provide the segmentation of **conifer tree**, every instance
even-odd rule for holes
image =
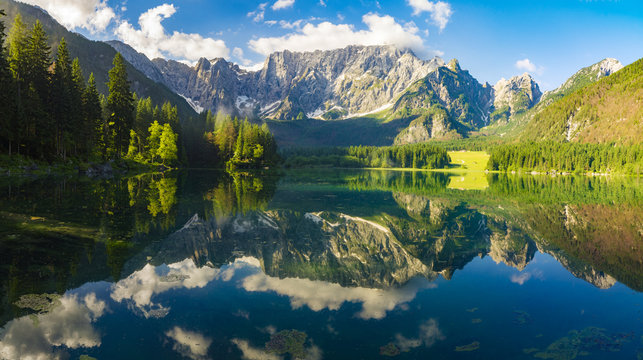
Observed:
[[[107,152],[105,140],[107,125],[103,119],[100,95],[97,89],[94,74],[90,73],[89,79],[82,98],[83,104],[83,112],[85,131],[88,135],[88,150],[95,148],[105,157]]]
[[[0,20],[0,89],[3,89],[0,92],[0,139],[6,141],[9,156],[11,156],[14,137],[15,111],[15,97],[14,84],[9,62],[7,49],[5,47],[5,26],[4,21]],[[6,15],[4,11],[0,10],[0,18]]]
[[[153,162],[157,155],[159,150],[161,135],[164,128],[155,120],[150,126],[148,130],[149,134],[148,141],[147,139],[148,147],[149,159]]]
[[[58,47],[53,71],[50,97],[51,101],[49,106],[54,123],[54,141],[57,155],[65,158],[70,144],[73,140],[72,130],[76,124],[72,124],[70,119],[73,108],[73,100],[72,89],[73,85],[71,63],[69,52],[67,48],[65,39],[62,38]]]
[[[107,105],[110,116],[110,123],[113,123],[114,140],[115,153],[117,157],[121,156],[127,145],[129,138],[129,131],[133,125],[134,111],[134,99],[127,76],[125,61],[120,53],[117,53],[113,61],[113,67],[109,72],[109,81],[108,85],[109,91],[109,95],[107,101]]]

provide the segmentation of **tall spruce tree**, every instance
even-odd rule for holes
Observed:
[[[107,130],[108,126],[103,119],[102,114],[102,109],[100,95],[97,89],[94,74],[90,73],[88,83],[83,95],[83,107],[84,123],[86,127],[85,131],[89,134],[88,143],[89,141],[88,149],[94,148],[105,157],[108,145],[106,144]]]
[[[5,142],[8,150],[8,154],[11,156],[13,143],[15,134],[14,132],[15,116],[15,92],[13,79],[8,58],[8,52],[4,45],[6,36],[5,31],[5,26],[4,22],[1,18],[5,16],[4,10],[0,10],[0,88],[3,91],[0,91],[0,140]]]
[[[73,142],[80,140],[74,138],[72,134],[75,124],[70,121],[71,115],[74,109],[72,90],[73,86],[71,63],[70,55],[64,38],[62,38],[58,47],[53,69],[49,109],[54,123],[54,141],[57,155],[65,159]]]
[[[25,101],[24,97],[28,90],[28,86],[26,79],[28,72],[27,63],[27,53],[28,31],[24,23],[20,14],[16,14],[14,21],[8,36],[8,40],[9,64],[14,80],[15,98],[16,104],[13,116],[10,120],[12,129],[11,138],[12,145],[15,144],[16,151],[19,155],[21,146],[26,137],[27,127],[28,124],[24,120],[24,105]]]
[[[134,119],[134,98],[130,88],[130,84],[127,75],[125,61],[120,53],[117,53],[113,61],[113,67],[109,72],[109,81],[108,85],[109,91],[109,95],[107,101],[107,105],[110,115],[110,123],[113,124],[115,154],[119,159],[127,149],[129,138],[129,131],[132,127]]]
[[[27,71],[26,81],[29,87],[29,99],[28,104],[25,104],[25,121],[27,125],[27,130],[26,134],[28,145],[28,149],[31,155],[43,158],[51,158],[54,153],[54,145],[53,138],[49,135],[55,132],[54,125],[47,113],[47,105],[49,104],[50,90],[50,76],[49,69],[51,65],[51,59],[50,48],[48,44],[48,38],[41,23],[37,20],[29,34],[27,48]]]
[[[75,139],[74,144],[74,154],[86,156],[90,152],[91,146],[91,125],[86,122],[86,119],[83,99],[86,86],[85,80],[82,73],[82,69],[78,58],[74,58],[71,67],[71,98],[72,110],[70,114],[71,132],[72,138]]]

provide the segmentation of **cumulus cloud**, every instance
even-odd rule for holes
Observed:
[[[291,306],[295,309],[305,306],[314,311],[320,311],[324,309],[337,310],[346,302],[362,303],[362,310],[356,315],[363,319],[380,319],[385,317],[387,312],[402,304],[412,301],[421,289],[436,287],[434,285],[422,280],[413,281],[401,288],[383,290],[358,287],[347,288],[330,282],[296,278],[279,278],[267,276],[262,271],[245,278],[240,285],[247,291],[258,292],[275,292],[290,298]]]
[[[107,1],[95,0],[21,0],[25,3],[38,6],[44,9],[61,24],[70,29],[83,28],[88,30],[93,33],[104,31],[116,16],[114,10],[108,6]]]
[[[445,338],[435,319],[430,319],[420,325],[418,336],[414,338],[407,338],[400,334],[397,334],[395,343],[403,352],[407,352],[415,348],[422,346],[429,347],[439,340],[444,340]]]
[[[13,320],[6,324],[4,328],[0,330],[0,358],[9,360],[18,359],[40,359],[65,358],[60,347],[64,346],[69,349],[88,348],[100,346],[101,340],[99,333],[94,329],[93,323],[104,314],[106,306],[104,301],[97,299],[95,294],[91,293],[81,299],[74,295],[61,297],[59,305],[47,313],[21,317]]]
[[[250,48],[256,52],[266,56],[276,51],[288,50],[296,51],[330,50],[345,47],[349,45],[392,45],[402,48],[409,48],[421,55],[427,54],[422,38],[418,36],[419,30],[413,23],[403,25],[399,23],[392,17],[387,15],[382,16],[372,13],[363,16],[362,20],[367,26],[368,30],[356,30],[353,25],[345,24],[336,24],[326,21],[316,25],[309,23],[294,32],[281,37],[265,37],[249,41]]]
[[[277,0],[272,6],[271,8],[274,10],[279,10],[291,7],[294,5],[295,1],[296,0]]]
[[[195,360],[201,360],[208,359],[207,355],[208,349],[212,343],[212,339],[206,337],[199,333],[185,330],[177,326],[165,333],[166,336],[174,341],[173,349],[183,356]]]
[[[529,273],[523,273],[519,274],[513,274],[511,277],[511,282],[519,285],[523,285],[526,282],[531,278],[531,274]]]
[[[537,69],[536,64],[532,63],[530,59],[526,58],[521,60],[516,61],[515,66],[517,69],[531,72],[535,72]]]
[[[188,34],[175,31],[171,34],[167,34],[161,22],[176,13],[176,8],[170,4],[164,4],[147,11],[140,16],[138,22],[140,29],[136,29],[128,21],[123,21],[117,28],[115,32],[119,39],[128,44],[151,59],[160,57],[162,58],[169,57],[188,62],[193,62],[202,57],[210,58],[223,57],[228,57],[230,52],[224,41],[210,38],[205,38],[198,34]]]
[[[442,1],[433,2],[428,0],[407,0],[407,2],[413,9],[413,15],[418,16],[424,12],[428,12],[433,22],[442,30],[444,29],[449,21],[452,14],[453,13],[450,4]]]
[[[187,259],[181,262],[156,267],[148,264],[142,269],[121,280],[112,286],[111,298],[117,302],[128,301],[147,318],[152,317],[161,317],[168,314],[169,309],[157,304],[152,301],[152,296],[177,288],[201,288],[205,286],[217,276],[221,271],[208,267],[197,268],[192,259]]]
[[[260,22],[264,20],[265,14],[265,9],[268,4],[269,3],[261,3],[257,8],[255,11],[251,12],[248,13],[247,16],[252,18],[254,22]]]
[[[237,346],[242,353],[242,358],[248,360],[281,360],[284,358],[275,354],[268,353],[262,348],[253,347],[247,340],[234,338],[230,341]]]

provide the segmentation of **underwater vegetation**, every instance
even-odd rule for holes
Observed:
[[[623,344],[630,341],[634,335],[625,333],[610,334],[604,329],[593,327],[589,327],[579,331],[575,330],[570,331],[566,336],[559,339],[552,343],[543,351],[534,354],[535,357],[541,359],[566,360],[571,360],[575,359],[579,356],[587,356],[593,351],[599,351],[616,352],[620,351]]]
[[[304,346],[307,338],[307,334],[297,330],[283,330],[273,335],[272,334],[270,341],[266,342],[265,348],[268,353],[272,353],[280,355],[290,354],[293,359],[303,359],[307,356],[307,352]]]
[[[469,352],[474,351],[479,349],[480,345],[481,344],[477,341],[475,341],[469,344],[460,346],[456,346],[455,350],[453,351],[460,352]]]
[[[399,355],[401,351],[400,350],[397,345],[391,342],[387,343],[389,344],[380,347],[380,355],[385,356],[393,357]]]
[[[60,301],[61,295],[55,294],[48,294],[30,294],[22,295],[19,300],[14,303],[17,307],[24,309],[29,309],[41,313],[45,313],[50,311],[57,306],[61,304]]]
[[[518,310],[514,310],[514,317],[513,322],[514,324],[523,325],[531,321],[532,319],[531,315],[527,312]]]

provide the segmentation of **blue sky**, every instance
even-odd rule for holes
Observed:
[[[94,39],[120,39],[152,58],[160,56],[194,63],[199,57],[222,57],[248,67],[262,63],[268,53],[277,50],[288,49],[297,51],[343,47],[349,44],[366,44],[387,43],[411,48],[423,59],[438,55],[447,60],[455,58],[480,81],[492,83],[527,71],[533,75],[544,90],[555,88],[577,70],[607,57],[618,58],[625,66],[643,56],[643,0],[502,0],[494,1],[472,0],[402,0],[398,1],[380,0],[341,1],[331,0],[272,0],[260,1],[185,0],[169,1],[135,0],[24,0],[44,8],[67,27]]]

